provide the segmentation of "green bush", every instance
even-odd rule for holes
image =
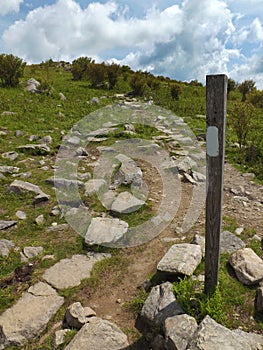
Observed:
[[[1,54],[0,57],[0,78],[4,86],[13,87],[18,85],[19,83],[19,79],[23,76],[26,63],[21,59],[11,54]]]

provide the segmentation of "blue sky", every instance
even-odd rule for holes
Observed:
[[[129,65],[135,70],[140,69],[150,71],[154,74],[168,76],[179,80],[188,81],[195,79],[204,82],[206,74],[225,73],[232,78],[240,82],[246,79],[253,79],[259,89],[263,89],[263,0],[155,0],[137,0],[133,1],[123,0],[108,1],[70,0],[0,0],[0,53],[12,53],[22,58],[29,63],[38,63],[47,59],[71,61],[79,56],[89,56],[98,61],[116,62]]]

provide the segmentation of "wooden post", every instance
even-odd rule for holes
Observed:
[[[227,98],[227,75],[208,75],[206,78],[206,121],[207,125],[206,146],[207,178],[206,176],[207,186],[206,209],[206,237],[205,260],[205,294],[212,294],[218,283],[219,262],[220,254],[220,237],[222,217],[222,203],[223,181],[224,157],[225,135],[226,104]]]

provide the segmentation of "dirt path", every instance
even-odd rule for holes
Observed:
[[[124,264],[118,271],[114,268],[106,273],[104,277],[96,288],[92,293],[84,289],[79,297],[84,305],[88,305],[96,310],[99,317],[110,319],[118,324],[122,329],[131,334],[130,340],[134,340],[134,335],[133,333],[135,321],[135,314],[122,306],[138,294],[138,289],[142,284],[145,281],[156,272],[156,267],[158,263],[168,249],[170,245],[176,242],[188,241],[193,238],[195,233],[204,234],[205,229],[204,218],[204,209],[196,225],[184,237],[175,231],[175,227],[180,223],[187,208],[192,194],[192,185],[189,183],[183,183],[183,194],[178,214],[168,229],[164,230],[159,236],[147,244],[134,248],[127,248],[122,251],[121,258]],[[254,229],[259,236],[263,238],[263,218],[262,207],[263,187],[242,176],[232,165],[226,163],[225,167],[224,194],[223,215],[235,219],[239,226]],[[154,168],[148,168],[144,175],[148,184],[150,189],[151,197],[158,199],[158,195],[161,190],[161,182]],[[176,241],[168,242],[163,238],[168,237]],[[154,203],[158,206],[158,200]],[[143,345],[138,345],[138,348]]]

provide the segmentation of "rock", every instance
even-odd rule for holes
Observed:
[[[6,178],[0,171],[0,180],[7,180],[7,176]]]
[[[3,116],[11,116],[16,115],[16,112],[8,111],[4,111],[0,114]]]
[[[22,194],[26,192],[32,192],[37,194],[37,195],[34,199],[33,204],[37,204],[43,201],[45,201],[49,200],[50,196],[44,193],[40,188],[40,187],[31,183],[22,181],[20,180],[16,180],[12,182],[9,187],[9,190],[17,194]]]
[[[40,246],[36,247],[31,247],[27,246],[29,247],[24,247],[23,252],[25,256],[27,259],[31,259],[43,254],[43,247]]]
[[[0,220],[0,230],[4,230],[13,226],[16,224],[16,221],[10,220],[12,221]]]
[[[10,166],[0,166],[0,172],[3,173],[8,173],[12,174],[13,173],[17,173],[19,172],[19,168],[18,167]]]
[[[48,227],[46,231],[49,232],[64,231],[68,230],[70,228],[69,224],[65,224],[67,223],[63,224],[57,225],[53,225],[49,227]]]
[[[117,194],[115,191],[111,190],[104,192],[100,197],[101,202],[104,207],[108,210],[110,210],[113,202],[116,198]]]
[[[15,136],[18,137],[19,137],[23,136],[23,132],[19,130],[16,130],[15,132]]]
[[[77,149],[75,154],[78,156],[80,156],[84,157],[88,156],[88,152],[84,149],[86,148],[81,147],[77,147],[79,148]]]
[[[21,346],[27,341],[38,337],[45,328],[48,322],[64,302],[64,298],[58,295],[55,290],[45,283],[40,282],[29,288],[27,292],[19,299],[17,303],[0,315],[0,343],[4,346]]]
[[[86,196],[90,196],[94,194],[98,193],[104,190],[105,189],[107,184],[105,180],[103,179],[90,179],[89,181],[85,183],[85,194]]]
[[[170,282],[166,282],[162,284],[153,287],[149,295],[144,304],[140,314],[136,322],[136,327],[144,334],[149,332],[152,333],[156,331],[156,329],[161,329],[166,319],[173,316],[183,314],[184,312],[180,305],[176,300],[173,291],[173,286]]]
[[[98,217],[92,219],[85,236],[85,242],[90,245],[108,243],[113,243],[119,240],[127,232],[128,228],[128,224],[124,221],[117,218],[102,218]]]
[[[232,253],[237,250],[245,247],[245,243],[239,238],[230,232],[228,231],[223,231],[222,233],[221,231],[220,247],[220,251],[221,253],[225,252],[228,253]]]
[[[2,157],[5,159],[7,159],[11,161],[13,161],[17,159],[18,157],[18,153],[14,151],[10,151],[8,152],[2,153]]]
[[[142,180],[142,170],[138,166],[134,160],[122,154],[120,154],[115,157],[120,163],[121,161],[121,166],[115,177],[115,179],[116,183],[128,185],[132,183],[137,184],[141,184]]]
[[[27,217],[26,213],[22,211],[18,210],[15,215],[21,220],[25,220]]]
[[[91,100],[92,103],[94,104],[98,104],[99,102],[99,98],[97,97],[93,97]]]
[[[40,82],[34,79],[35,78],[30,78],[27,82],[26,86],[25,87],[25,91],[28,91],[34,93],[39,93],[38,87],[40,86]]]
[[[87,324],[87,318],[86,318],[84,309],[80,302],[75,302],[68,307],[66,311],[65,318],[66,321],[68,326],[73,328],[80,329],[86,322]]]
[[[36,224],[39,226],[43,225],[45,221],[44,215],[42,214],[40,214],[35,220]]]
[[[202,254],[202,257],[206,256],[205,255],[205,237],[203,236],[201,236],[197,234],[196,233],[192,241],[191,240],[191,244],[195,244],[200,246]]]
[[[66,339],[65,339],[67,334],[72,331],[69,329],[64,329],[56,331],[54,337],[53,342],[53,346],[55,349],[60,345],[64,343]]]
[[[67,99],[63,93],[61,91],[59,94],[60,99],[63,100],[67,100]]]
[[[256,298],[256,302],[255,304],[256,308],[256,312],[258,313],[262,313],[263,311],[263,287],[259,287],[257,290]]]
[[[133,212],[140,208],[141,206],[145,204],[145,202],[139,199],[134,196],[129,192],[125,191],[120,193],[113,202],[111,208],[112,211],[122,214],[126,213],[125,214]]]
[[[158,264],[157,267],[158,271],[169,274],[183,274],[188,276],[192,275],[198,265],[200,264],[202,257],[201,249],[199,245],[197,245],[186,243],[181,244],[176,244],[172,246]]]
[[[49,153],[50,153],[50,148],[45,144],[28,144],[26,145],[18,146],[18,149],[22,152],[27,152],[33,155],[37,155],[42,154],[40,155],[45,155]]]
[[[53,140],[51,136],[49,135],[44,136],[41,140],[40,139],[41,144],[52,144]]]
[[[250,248],[244,248],[235,252],[230,256],[229,261],[234,270],[239,281],[246,285],[254,285],[258,283],[263,280],[263,260]]]
[[[242,227],[240,227],[236,229],[235,232],[236,235],[240,235],[244,230],[244,228]]]
[[[232,350],[252,350],[250,344],[243,338],[239,336],[230,330],[214,321],[210,316],[206,316],[198,327],[196,332],[192,340],[187,346],[187,350]]]
[[[52,185],[56,187],[57,188],[61,188],[70,189],[70,187],[74,187],[76,186],[80,188],[84,187],[84,183],[82,181],[71,179],[67,179],[56,177],[51,177],[46,180],[47,183]]]
[[[243,173],[242,176],[247,180],[253,180],[255,178],[255,174],[253,173]]]
[[[110,256],[109,254],[95,253],[90,253],[86,255],[74,255],[70,258],[60,260],[60,261],[53,266],[46,270],[43,275],[43,279],[47,281],[51,285],[57,289],[61,289],[74,287],[80,285],[82,279],[90,277],[90,273],[92,269],[94,264],[99,261]]]
[[[7,257],[9,254],[11,250],[12,249],[13,249],[15,245],[14,244],[11,240],[3,239],[1,239],[0,242],[0,256],[5,257]]]
[[[68,137],[67,135],[67,138],[65,140],[66,144],[68,144],[74,146],[78,146],[81,142],[80,138],[76,136],[72,136]]]
[[[166,345],[165,349],[170,350],[186,350],[187,345],[194,335],[198,325],[194,318],[186,314],[181,314],[183,315],[179,315],[167,318],[164,325],[165,341],[165,345]]]
[[[35,141],[39,139],[39,136],[37,135],[30,135],[29,140],[28,138],[29,142],[31,142]]]
[[[84,313],[87,318],[93,317],[96,316],[96,313],[92,308],[88,307],[84,307]]]
[[[96,317],[90,319],[89,323],[86,323],[77,334],[69,344],[64,350],[85,350],[89,349],[96,350],[119,350],[124,349],[129,346],[126,335],[114,324],[106,320],[101,319]]]
[[[263,349],[263,336],[259,334],[252,333],[248,333],[243,331],[239,329],[236,329],[231,332],[233,333],[239,337],[241,340],[243,337],[244,342],[249,344],[251,350],[259,350]]]

